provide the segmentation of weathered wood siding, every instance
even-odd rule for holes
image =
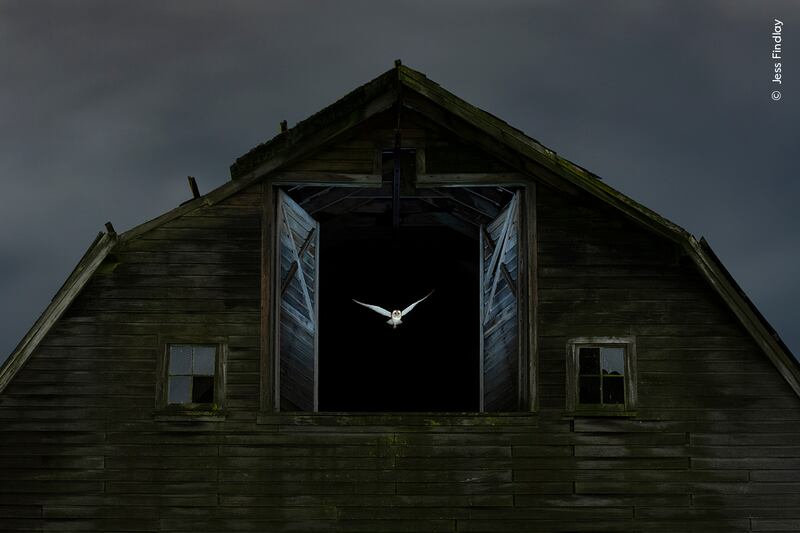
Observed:
[[[218,455],[215,435],[226,423],[174,423],[155,420],[156,376],[159,356],[167,340],[223,337],[228,343],[226,422],[235,425],[240,419],[255,424],[258,402],[261,187],[245,191],[216,206],[202,208],[166,224],[115,250],[108,264],[120,262],[111,273],[97,273],[0,397],[0,531],[53,530],[90,531],[159,530],[168,516],[178,517],[195,505],[216,505],[217,497],[210,488],[217,480],[217,472],[208,468]]]
[[[561,497],[526,497],[527,505],[538,503],[579,508],[601,506],[607,511],[629,509],[625,530],[701,531],[741,531],[798,530],[800,514],[800,400],[713,290],[701,279],[694,266],[672,244],[645,231],[586,197],[570,197],[543,186],[538,189],[540,394],[541,416],[559,413],[565,406],[565,346],[568,338],[582,336],[635,336],[637,347],[638,375],[638,415],[631,419],[575,418],[568,441],[571,445],[570,457],[543,462],[540,469],[515,472],[515,479],[530,481],[568,480],[575,483],[572,492]]]
[[[800,526],[800,401],[713,293],[672,246],[583,197],[573,197],[538,187],[540,362],[540,413],[447,415],[259,414],[259,351],[260,195],[258,187],[171,222],[114,252],[119,262],[115,271],[95,277],[0,397],[0,530],[5,531],[487,531],[788,531]],[[632,419],[565,418],[565,339],[590,335],[636,336],[639,374],[638,416]],[[228,342],[226,418],[215,422],[160,418],[155,411],[157,361],[166,338],[224,336]]]

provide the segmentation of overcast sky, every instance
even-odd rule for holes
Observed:
[[[107,219],[122,232],[179,204],[190,196],[185,176],[195,175],[203,193],[229,180],[228,166],[241,154],[274,135],[282,118],[292,125],[392,67],[396,57],[468,101],[500,117],[566,157],[603,177],[607,183],[699,236],[705,235],[732,274],[796,354],[800,354],[800,227],[797,204],[800,199],[800,82],[800,2],[792,1],[487,1],[382,3],[377,1],[161,2],[0,1],[0,362],[7,356],[45,307]],[[775,17],[783,22],[783,85],[773,84],[772,36]],[[783,93],[780,102],[770,98],[776,88]]]

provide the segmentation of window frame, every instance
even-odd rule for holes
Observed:
[[[170,337],[159,341],[161,346],[157,378],[157,388],[156,409],[163,413],[211,414],[220,415],[224,414],[226,382],[227,340],[219,337],[201,337],[179,338]],[[214,384],[214,401],[210,403],[182,403],[170,404],[168,396],[170,349],[171,345],[183,345],[216,346]]]
[[[635,337],[597,337],[577,337],[568,339],[566,347],[566,411],[568,415],[609,416],[636,416],[637,390],[636,346]],[[623,404],[580,404],[579,399],[579,348],[624,348],[624,364],[625,372],[624,376],[625,400]]]
[[[476,174],[472,176],[463,173],[443,174],[427,174],[425,166],[425,146],[408,146],[415,149],[416,159],[415,188],[440,187],[518,186],[522,198],[520,217],[520,243],[524,251],[519,255],[520,289],[521,298],[518,311],[518,408],[506,413],[538,413],[539,407],[538,289],[536,183],[522,173]],[[297,173],[280,173],[261,181],[262,207],[261,236],[261,295],[262,307],[260,332],[259,413],[298,413],[293,411],[280,411],[280,347],[278,330],[280,326],[279,268],[276,252],[278,245],[280,223],[277,219],[278,189],[284,187],[319,184],[329,187],[380,187],[382,183],[383,149],[377,146],[374,150],[373,173],[357,183],[328,178],[323,181],[297,176]],[[324,413],[316,409],[299,413],[306,414]],[[475,411],[479,414],[498,414]]]

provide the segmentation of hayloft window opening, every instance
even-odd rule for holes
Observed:
[[[595,338],[573,339],[568,344],[568,411],[595,413],[629,411],[635,409],[636,389],[635,345],[633,339]]]
[[[413,178],[417,154],[412,150],[401,151],[400,224],[397,228],[394,208],[398,196],[395,172],[395,150],[382,151],[383,173],[381,186],[289,186],[276,188],[275,343],[274,404],[280,411],[381,412],[443,412],[516,411],[523,405],[519,381],[525,373],[520,337],[520,288],[526,282],[520,276],[520,194],[513,188],[497,186],[416,187]],[[391,310],[402,309],[434,290],[433,294],[419,305],[396,329],[386,324],[386,318],[355,303],[354,299]]]
[[[167,344],[166,379],[166,405],[170,406],[181,405],[179,406],[211,405],[219,402],[219,384],[220,346],[213,344],[176,344]]]

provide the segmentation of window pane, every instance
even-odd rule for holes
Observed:
[[[189,345],[170,345],[169,352],[169,375],[191,375],[191,367],[192,347]]]
[[[212,376],[215,374],[216,346],[194,346],[194,362],[193,375],[199,375]]]
[[[599,356],[600,352],[599,348],[579,348],[579,375],[600,375],[599,362]]]
[[[192,403],[213,403],[214,399],[214,378],[210,376],[193,376],[192,399]]]
[[[579,379],[579,403],[584,404],[600,404],[600,376],[592,377],[581,376]]]
[[[181,404],[190,402],[191,377],[185,376],[170,376],[168,384],[168,403],[173,404]]]
[[[624,348],[611,348],[603,347],[601,351],[602,355],[602,366],[603,374],[616,375],[624,375]]]
[[[603,404],[624,404],[625,400],[624,393],[624,377],[610,376],[603,376]]]

